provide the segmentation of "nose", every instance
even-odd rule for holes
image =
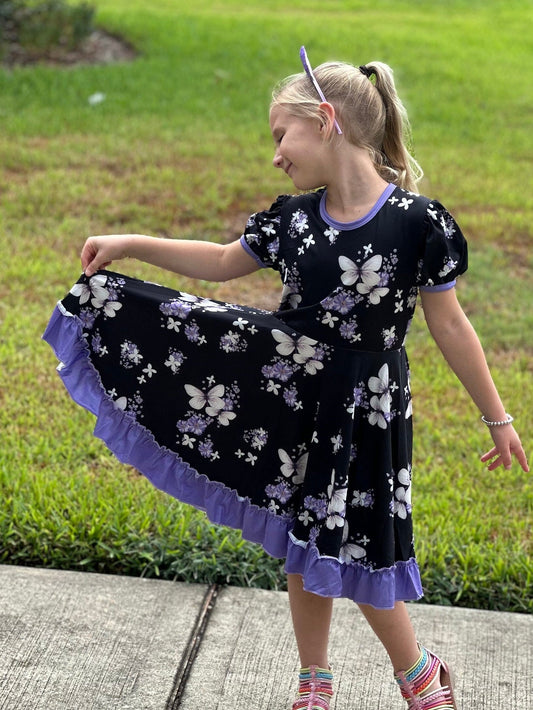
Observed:
[[[282,167],[283,159],[278,150],[276,150],[276,151],[273,158],[273,166],[276,168],[280,168]]]

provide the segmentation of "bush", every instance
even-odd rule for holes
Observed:
[[[0,0],[0,52],[10,45],[17,44],[32,55],[41,55],[54,48],[69,50],[75,49],[93,30],[94,7],[85,2],[72,6],[61,0],[46,0],[42,2],[29,2],[25,0]]]

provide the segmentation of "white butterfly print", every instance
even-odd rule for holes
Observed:
[[[378,398],[375,394],[370,400],[370,405],[373,411],[368,414],[368,420],[371,425],[378,425],[379,428],[383,429],[387,429],[387,422],[390,417],[390,406],[392,398],[389,392],[387,392]]]
[[[128,405],[128,402],[127,397],[123,396],[118,398],[114,401],[114,403],[115,407],[123,411],[125,411]]]
[[[211,312],[225,312],[228,310],[224,305],[220,303],[207,298],[200,298],[197,302],[198,306],[206,311]]]
[[[306,361],[305,365],[305,369],[308,374],[315,375],[317,371],[323,369],[324,366],[322,362],[318,360],[311,359]]]
[[[118,302],[114,301],[107,301],[104,306],[104,311],[105,315],[111,318],[115,316],[117,311],[122,308],[122,304]],[[94,304],[94,300],[93,298],[93,306]],[[94,306],[97,307],[99,306]]]
[[[324,231],[324,236],[326,236],[331,244],[334,244],[337,238],[340,233],[339,231],[332,228],[329,228]]]
[[[379,369],[377,377],[371,376],[368,381],[368,385],[370,390],[375,393],[379,394],[383,394],[389,390],[389,371],[388,364],[386,363]]]
[[[326,522],[326,526],[332,530],[336,527],[342,527],[345,523],[346,500],[347,494],[347,488],[345,487],[335,489],[335,469],[332,469],[331,481],[327,489],[329,501],[327,511],[328,516]]]
[[[348,563],[362,558],[366,556],[366,552],[364,548],[354,543],[348,543],[347,541],[349,532],[348,523],[346,522],[343,529],[342,544],[340,552],[340,561],[344,563]]]
[[[181,301],[185,303],[189,303],[191,304],[196,303],[203,299],[200,298],[200,297],[190,294],[184,292],[180,292],[179,297],[177,300]]]
[[[376,394],[370,399],[370,405],[373,410],[368,416],[369,424],[376,425],[383,429],[387,429],[387,422],[390,417],[392,398],[389,386],[389,371],[388,364],[385,363],[380,369],[377,377],[371,376],[368,382],[369,389]]]
[[[376,284],[370,285],[363,283],[358,283],[356,287],[358,293],[364,295],[368,294],[369,300],[372,305],[379,305],[381,298],[387,295],[390,289],[386,287],[380,287]]]
[[[284,283],[282,293],[280,299],[283,302],[288,301],[289,305],[293,308],[297,308],[302,299],[301,295],[296,292],[294,284],[290,286]]]
[[[396,488],[395,493],[396,500],[394,501],[393,512],[395,514],[400,518],[404,520],[406,519],[408,514],[411,510],[411,490],[410,485],[406,487],[400,487]],[[405,472],[405,469],[401,470]]]
[[[227,410],[222,410],[218,415],[217,419],[218,423],[224,426],[228,426],[231,420],[235,419],[237,415],[233,411]]]
[[[282,355],[287,356],[293,354],[293,360],[299,364],[303,364],[315,354],[315,349],[312,345],[316,345],[317,341],[305,336],[293,337],[279,330],[275,329],[271,331],[274,339],[279,343],[276,347],[276,351]]]
[[[382,263],[382,255],[374,255],[366,261],[360,267],[349,258],[341,255],[338,259],[338,263],[343,271],[341,278],[342,282],[346,285],[352,285],[359,280],[366,286],[370,288],[377,285],[381,278],[377,272],[381,267]]]
[[[107,280],[107,276],[103,274],[97,274],[90,278],[88,284],[84,284],[78,283],[74,285],[70,291],[70,293],[80,299],[80,305],[85,303],[93,296],[91,302],[94,307],[100,308],[109,296],[109,292],[105,287]]]
[[[402,485],[407,487],[411,485],[411,475],[408,469],[402,468],[398,473],[398,479],[399,481]]]
[[[450,258],[446,258],[444,262],[443,268],[438,272],[438,276],[440,277],[444,277],[448,275],[456,266],[457,265],[457,261]]]
[[[289,305],[293,308],[297,308],[299,304],[302,300],[302,296],[297,293],[291,293],[288,297],[288,301]]]
[[[282,462],[280,469],[282,474],[287,478],[292,477],[292,481],[295,485],[299,485],[304,481],[306,468],[307,467],[308,453],[303,453],[295,462],[285,450],[280,448],[278,452],[279,457]]]
[[[216,385],[206,392],[205,392],[190,384],[184,384],[185,391],[192,397],[189,401],[190,406],[195,409],[202,409],[205,405],[207,416],[218,416],[220,412],[224,407],[224,401],[222,397],[225,391],[224,385]]]

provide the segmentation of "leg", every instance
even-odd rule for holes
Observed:
[[[302,576],[293,574],[287,575],[290,606],[293,625],[302,667],[307,667],[314,665],[324,669],[328,669],[328,646],[333,600],[304,591]]]
[[[399,601],[393,609],[376,609],[369,605],[359,605],[362,612],[379,639],[384,646],[391,660],[395,673],[403,669],[408,669],[416,662],[420,655],[416,637],[405,603]]]
[[[328,664],[328,646],[332,609],[332,599],[323,597],[304,591],[302,576],[289,573],[288,580],[289,599],[294,630],[300,656],[301,666],[297,699],[292,706],[292,710],[329,710],[329,705],[333,694],[332,685],[333,678]]]
[[[358,605],[372,628],[384,646],[391,660],[397,680],[401,687],[403,697],[408,701],[408,707],[414,709],[452,710],[456,707],[451,687],[448,667],[435,655],[418,646],[415,633],[410,620],[406,605],[399,601],[392,610],[379,610],[367,605]]]

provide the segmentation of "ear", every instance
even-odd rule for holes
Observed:
[[[335,109],[330,103],[326,102],[319,103],[319,108],[321,120],[321,125],[320,130],[325,138],[329,137],[334,129],[334,124],[336,116]]]

